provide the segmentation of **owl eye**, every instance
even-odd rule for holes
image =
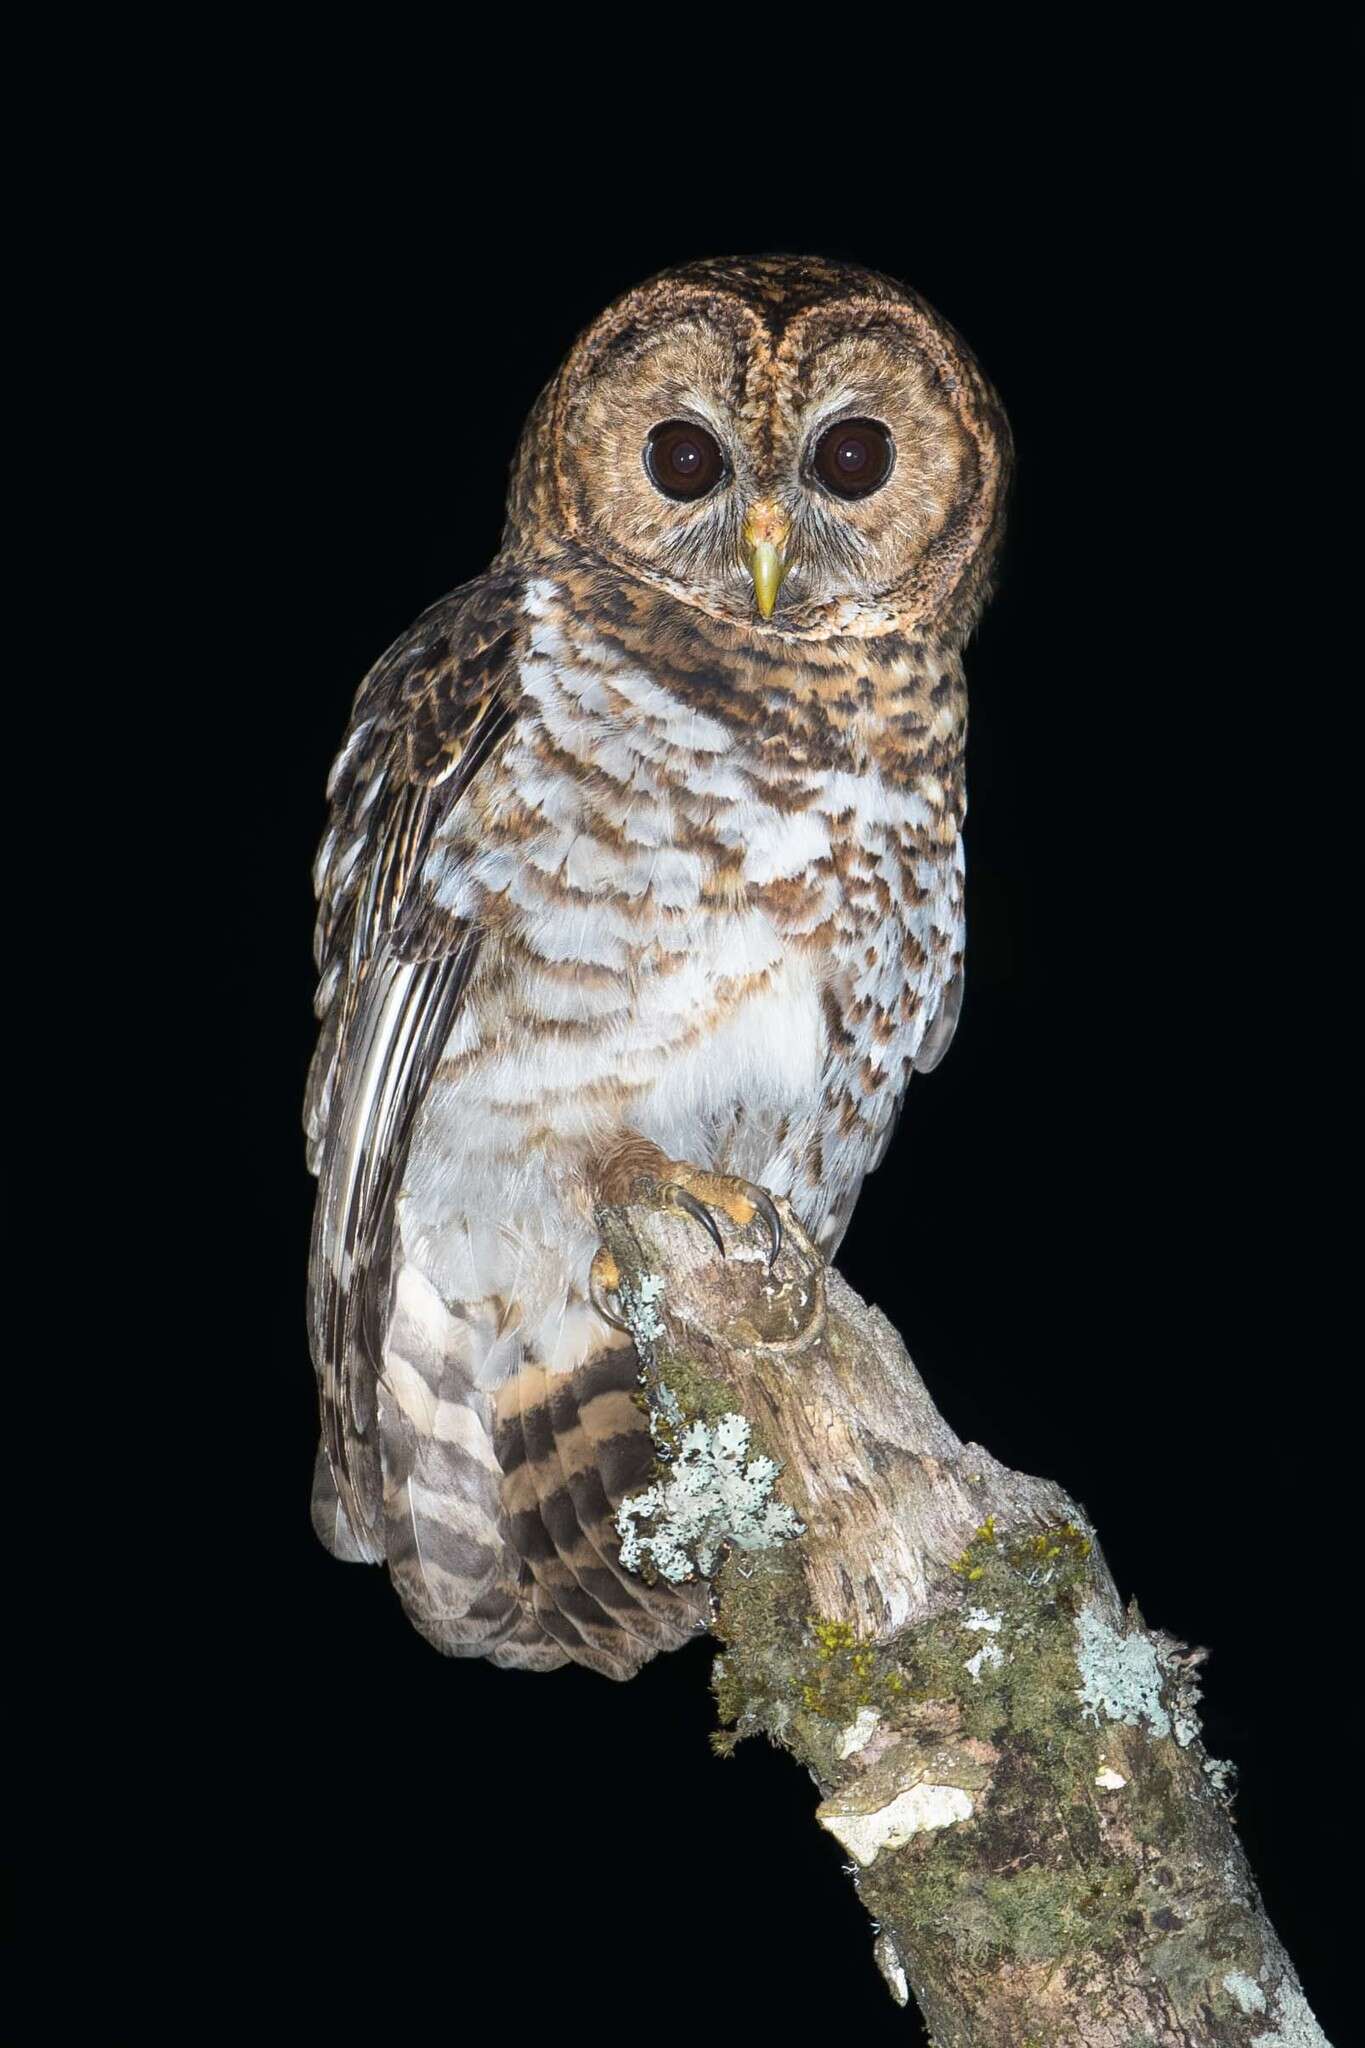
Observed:
[[[835,494],[848,500],[871,495],[885,483],[893,466],[895,450],[889,430],[882,423],[869,419],[840,420],[820,435],[811,460],[816,476]]]
[[[666,496],[676,500],[695,500],[709,493],[728,473],[724,456],[714,437],[702,427],[687,421],[666,421],[654,427],[649,434],[644,451],[645,467],[656,488]]]

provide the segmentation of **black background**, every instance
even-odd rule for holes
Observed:
[[[1040,59],[1006,136],[973,96],[929,134],[907,101],[873,123],[871,73],[803,87],[801,141],[787,150],[775,108],[697,99],[690,71],[548,100],[543,154],[462,136],[457,107],[406,125],[390,88],[380,149],[363,89],[315,128],[326,76],[263,87],[196,237],[223,261],[201,304],[230,432],[220,473],[230,573],[213,581],[251,713],[225,722],[238,780],[234,856],[245,882],[236,1073],[248,1231],[232,1258],[241,1328],[231,1507],[211,1533],[226,1555],[225,1595],[161,1731],[209,1998],[298,1997],[317,2019],[377,1991],[398,2028],[460,2026],[485,1999],[499,2028],[644,2026],[675,2039],[709,2006],[714,2037],[915,2039],[873,1970],[870,1933],[800,1771],[758,1742],[715,1761],[702,1644],[618,1688],[576,1670],[535,1678],[442,1660],[409,1629],[382,1575],[330,1561],[307,1525],[315,1420],[302,1311],[310,1200],[296,1123],[311,1038],[310,861],[323,824],[322,786],[360,674],[429,600],[483,568],[497,546],[507,465],[525,412],[578,330],[615,294],[676,259],[769,248],[842,255],[911,280],[965,335],[1001,391],[1017,435],[1018,477],[1000,590],[969,653],[968,996],[951,1057],[913,1088],[891,1158],[866,1189],[839,1263],[895,1320],[951,1425],[1009,1463],[1062,1481],[1095,1520],[1120,1587],[1155,1625],[1207,1646],[1206,1744],[1239,1767],[1238,1821],[1271,1910],[1328,2030],[1347,2024],[1331,1969],[1347,1923],[1330,1867],[1353,1813],[1350,1775],[1336,1793],[1322,1738],[1341,1638],[1329,1528],[1341,1507],[1329,1451],[1346,1371],[1327,1308],[1340,1249],[1319,1144],[1335,1097],[1314,1070],[1312,1014],[1322,995],[1315,768],[1325,740],[1317,674],[1300,659],[1302,615],[1321,601],[1290,564],[1313,519],[1298,449],[1318,436],[1307,367],[1325,348],[1314,291],[1333,177],[1319,153],[1313,80],[1331,53],[1193,49],[1187,41],[1135,71],[1119,47],[1072,73]]]

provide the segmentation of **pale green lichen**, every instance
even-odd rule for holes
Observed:
[[[1222,1979],[1223,1987],[1233,1998],[1243,2014],[1262,2013],[1266,2010],[1266,2001],[1264,1993],[1254,1979],[1239,1971],[1229,1971]]]
[[[1200,1732],[1201,1725],[1199,1719],[1176,1706],[1172,1713],[1172,1732],[1177,1743],[1185,1748],[1196,1739]]]
[[[1077,1663],[1082,1683],[1077,1691],[1086,1718],[1098,1726],[1103,1717],[1137,1728],[1145,1719],[1153,1734],[1159,1737],[1175,1736],[1177,1741],[1186,1745],[1198,1731],[1198,1723],[1182,1713],[1175,1724],[1162,1699],[1163,1669],[1155,1643],[1141,1630],[1121,1636],[1092,1605],[1084,1607],[1076,1619]]]
[[[1274,1992],[1272,2015],[1275,2024],[1274,2031],[1260,2033],[1253,2037],[1252,2048],[1330,2048],[1330,2044],[1312,2012],[1301,1990],[1293,1983],[1282,1981]]]
[[[1234,1795],[1238,1766],[1228,1760],[1205,1756],[1202,1767],[1214,1790],[1224,1804],[1230,1805]]]
[[[973,1607],[962,1617],[961,1626],[965,1632],[985,1634],[986,1639],[964,1665],[974,1684],[980,1684],[983,1670],[1000,1667],[1004,1661],[1004,1652],[999,1642],[995,1640],[1003,1626],[1003,1616],[999,1613],[991,1613],[981,1607]]]
[[[780,1467],[768,1456],[748,1457],[752,1430],[743,1415],[726,1413],[712,1426],[701,1420],[691,1423],[677,1435],[675,1456],[664,1478],[623,1502],[616,1518],[621,1563],[633,1572],[651,1569],[671,1584],[714,1572],[723,1545],[728,1542],[745,1551],[765,1551],[805,1532],[791,1507],[771,1498]],[[644,1534],[641,1523],[653,1525]]]
[[[654,1389],[648,1405],[648,1417],[650,1434],[661,1463],[671,1461],[676,1454],[680,1434],[685,1422],[684,1410],[667,1384],[660,1383]]]
[[[1004,1653],[998,1643],[992,1639],[988,1639],[965,1663],[964,1668],[972,1678],[975,1684],[980,1684],[983,1669],[1000,1667],[1004,1661]]]
[[[1165,1680],[1173,1735],[1178,1744],[1187,1748],[1201,1732],[1198,1705],[1202,1692],[1198,1671],[1204,1655],[1202,1651],[1189,1652],[1175,1640],[1161,1632],[1156,1632],[1155,1640]]]
[[[664,1335],[664,1326],[655,1305],[664,1291],[663,1275],[644,1271],[635,1286],[623,1280],[618,1290],[618,1299],[623,1314],[642,1353],[647,1353],[650,1345]]]
[[[655,1389],[653,1407],[658,1417],[674,1428],[681,1426],[684,1420],[682,1408],[670,1387],[661,1381]]]

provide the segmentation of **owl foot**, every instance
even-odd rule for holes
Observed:
[[[775,1205],[765,1190],[737,1177],[716,1174],[673,1161],[663,1182],[664,1199],[689,1214],[708,1232],[722,1257],[726,1256],[724,1242],[712,1211],[718,1208],[742,1229],[752,1222],[756,1214],[762,1217],[769,1237],[768,1272],[772,1272],[782,1245],[782,1223]]]
[[[767,1236],[766,1272],[772,1273],[784,1243],[783,1225],[775,1202],[766,1190],[744,1179],[699,1168],[686,1161],[671,1160],[652,1142],[631,1133],[599,1163],[594,1177],[596,1199],[611,1206],[643,1197],[660,1200],[684,1212],[705,1230],[722,1257],[726,1256],[725,1241],[716,1217],[718,1212],[742,1230],[760,1218]],[[593,1308],[611,1327],[628,1332],[631,1327],[608,1302],[620,1287],[621,1274],[610,1249],[601,1245],[591,1262],[587,1291]]]

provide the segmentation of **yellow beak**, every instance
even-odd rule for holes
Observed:
[[[766,620],[771,617],[788,567],[785,551],[790,529],[778,508],[770,501],[756,501],[749,510],[743,533],[746,567],[752,579],[758,612]]]

